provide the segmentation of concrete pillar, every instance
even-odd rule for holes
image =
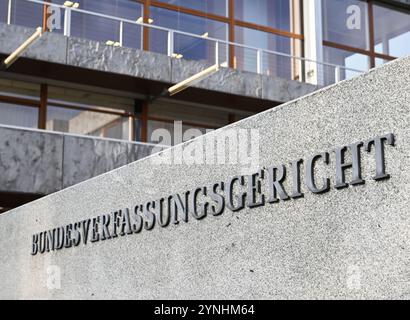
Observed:
[[[305,42],[304,40],[305,58],[321,62],[323,59],[323,49],[322,26],[322,21],[321,17],[322,15],[321,0],[303,0],[304,24],[304,30]],[[323,66],[314,62],[306,62],[305,69],[305,78],[307,83],[310,83],[315,85],[322,84],[323,80]]]

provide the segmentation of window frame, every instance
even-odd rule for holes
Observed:
[[[383,2],[379,2],[374,0],[367,0],[365,1],[367,8],[368,19],[369,27],[369,48],[368,50],[360,48],[354,47],[331,41],[323,40],[323,46],[325,46],[343,50],[361,54],[368,56],[370,64],[368,68],[372,68],[376,67],[376,59],[382,59],[387,61],[391,61],[397,58],[397,57],[376,52],[375,49],[375,29],[374,10],[374,6],[377,5],[387,7]],[[323,16],[321,18],[323,21]]]
[[[87,106],[82,106],[48,99],[48,84],[42,84],[40,90],[40,94],[37,100],[35,97],[34,99],[17,97],[10,95],[0,94],[0,101],[12,105],[30,107],[38,109],[37,129],[46,129],[47,113],[49,104],[52,107],[64,109],[88,111],[119,116],[126,118],[131,121],[130,135],[128,141],[136,141],[137,134],[136,129],[136,121],[143,121],[142,116],[128,112],[106,110],[95,107]]]

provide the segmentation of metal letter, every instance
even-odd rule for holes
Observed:
[[[66,248],[70,248],[72,245],[71,232],[73,228],[73,226],[72,224],[68,224],[65,229],[66,232],[65,237],[65,242],[64,247]]]
[[[46,243],[47,239],[46,238],[46,232],[41,232],[39,236],[39,249],[40,253],[42,253],[43,254],[46,250],[46,246],[47,248]]]
[[[48,253],[50,250],[53,251],[55,250],[55,229],[51,230],[48,230],[46,236],[47,239],[46,244],[46,249]]]
[[[289,198],[288,194],[287,194],[282,185],[286,177],[286,169],[284,165],[282,164],[281,166],[277,167],[272,167],[268,168],[268,172],[269,194],[269,203],[274,203],[279,201],[279,199],[281,200],[288,200]],[[280,195],[278,200],[277,195]],[[278,174],[275,173],[278,171]]]
[[[303,162],[302,158],[294,161],[290,162],[292,170],[292,176],[293,180],[292,187],[292,194],[289,196],[294,199],[299,198],[304,196],[302,192],[301,191],[301,183],[300,170],[300,166]]]
[[[79,229],[81,228],[81,222],[78,222],[74,224],[74,228],[73,230],[75,234],[74,236],[72,235],[73,240],[73,244],[74,246],[78,246],[81,242],[81,234]]]
[[[244,208],[245,204],[245,201],[247,193],[245,192],[240,193],[237,198],[238,198],[238,204],[236,207],[233,202],[234,198],[233,192],[234,184],[235,182],[239,181],[240,185],[243,186],[245,185],[245,181],[244,176],[233,176],[227,183],[227,202],[226,206],[233,212],[238,211]]]
[[[265,204],[265,197],[261,192],[261,183],[260,179],[264,179],[264,171],[263,169],[258,172],[248,176],[248,197],[247,206],[250,208],[261,206]],[[261,194],[260,196],[260,200],[258,201],[256,200],[257,194]]]
[[[185,205],[183,202],[179,194],[175,194],[169,197],[168,201],[170,214],[171,214],[171,218],[174,224],[179,224],[178,213],[182,213],[182,221],[187,222],[188,222],[188,207],[189,195],[189,191],[186,192],[185,193]],[[174,203],[174,206],[172,206],[172,203]]]
[[[141,212],[142,214],[142,205],[136,205],[134,209],[134,213],[133,217],[135,222],[132,227],[134,233],[138,233],[141,232],[143,225],[143,221],[142,216],[137,212]]]
[[[83,241],[84,245],[86,245],[88,240],[89,228],[91,221],[91,219],[86,219],[81,222],[82,226],[83,237]]]
[[[157,213],[158,215],[158,222],[159,226],[164,227],[168,226],[170,222],[170,218],[171,216],[169,208],[167,213],[165,213],[164,207],[164,203],[165,199],[164,198],[160,198],[162,199],[156,201],[156,206],[158,209]],[[164,215],[166,215],[166,219],[164,219]]]
[[[32,236],[32,248],[31,255],[36,255],[38,252],[38,244],[39,236],[40,235],[36,234]]]
[[[64,247],[65,237],[65,232],[64,227],[60,227],[56,229],[56,242],[55,249],[58,250],[62,249]]]
[[[101,227],[101,240],[103,240],[110,239],[111,237],[109,230],[110,218],[110,214],[106,214],[101,216],[101,222],[102,220]]]
[[[214,184],[210,190],[210,195],[209,193],[210,198],[216,203],[211,205],[211,214],[215,216],[222,214],[224,210],[225,204],[225,199],[223,195],[217,193],[217,189],[219,189],[224,192],[224,182],[219,182]]]
[[[310,158],[309,159],[306,166],[306,184],[310,191],[317,194],[327,192],[330,188],[330,182],[329,178],[323,178],[323,187],[319,189],[316,185],[314,177],[314,166],[317,160],[323,158],[324,163],[327,164],[329,163],[329,155],[328,151],[323,153],[314,155]]]
[[[199,193],[202,192],[206,197],[207,193],[206,187],[201,187],[203,188],[196,188],[192,194],[191,199],[191,213],[194,218],[198,220],[202,219],[202,218],[206,217],[207,213],[207,209],[209,205],[207,202],[201,205],[201,208],[198,213],[197,202],[197,198]]]
[[[347,146],[339,147],[335,149],[336,159],[336,179],[335,188],[339,189],[343,188],[348,187],[349,184],[345,182],[345,170],[348,168],[352,168],[352,180],[350,184],[354,185],[363,184],[364,182],[361,176],[361,169],[360,148],[363,144],[363,142],[358,142]],[[353,162],[345,163],[345,153],[349,148]]]
[[[385,166],[384,145],[383,141],[386,141],[388,145],[394,146],[395,138],[393,134],[389,132],[389,134],[379,137],[373,139],[366,142],[365,147],[366,151],[371,152],[371,147],[373,144],[375,148],[376,166],[376,176],[373,177],[374,180],[378,180],[387,179],[391,176],[385,172]]]
[[[111,216],[112,230],[111,237],[114,238],[118,237],[117,230],[119,227],[120,226],[121,210],[118,211],[112,212],[111,211]]]
[[[133,232],[131,228],[131,224],[129,214],[129,209],[127,208],[124,209],[126,210],[122,210],[122,218],[120,231],[120,235],[123,236],[126,234],[132,234]]]
[[[152,230],[155,225],[155,215],[150,209],[151,205],[153,207],[155,206],[155,202],[146,202],[143,206],[143,212],[144,216],[148,219],[145,221],[144,228],[147,230]]]
[[[99,229],[98,226],[100,221],[99,216],[92,219],[92,235],[91,242],[96,242],[100,240],[100,237],[98,229]]]

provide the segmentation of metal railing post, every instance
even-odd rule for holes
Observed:
[[[12,10],[12,0],[8,0],[8,9],[7,20],[7,24],[9,25],[11,24]]]
[[[168,44],[167,53],[171,58],[174,53],[174,31],[170,30],[168,32]]]
[[[119,36],[119,41],[121,48],[123,45],[123,21],[120,21]]]
[[[215,64],[219,66],[220,62],[219,64],[219,41],[216,41],[215,44]]]
[[[299,81],[301,82],[305,82],[304,67],[304,61],[301,59],[297,59],[299,63],[298,62],[299,76]]]
[[[335,83],[337,83],[341,81],[341,71],[340,66],[336,66],[338,67],[335,67]]]
[[[257,50],[257,72],[258,74],[262,74],[262,50]]]
[[[64,36],[68,36],[68,38],[71,34],[71,8],[65,8],[64,23]]]

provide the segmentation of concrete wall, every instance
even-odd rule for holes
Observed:
[[[410,299],[410,218],[409,214],[410,196],[410,57],[393,62],[362,76],[339,84],[234,124],[182,145],[172,148],[18,208],[0,216],[0,298],[114,298],[217,299],[356,298]],[[32,236],[41,232],[114,212],[137,206],[137,214],[140,204],[222,181],[228,181],[230,177],[285,164],[289,171],[289,162],[300,158],[305,160],[301,168],[301,190],[305,196],[235,211],[227,208],[218,217],[211,214],[199,221],[190,212],[187,223],[181,220],[164,228],[156,224],[152,230],[113,238],[71,247],[32,256]],[[335,189],[336,148],[387,134],[395,135],[395,146],[385,143],[384,162],[389,179],[374,180],[376,165],[374,146],[369,152],[360,147],[362,176],[366,183]],[[245,138],[240,139],[241,155],[257,147],[249,168],[242,162],[216,165],[206,164],[178,164],[178,157],[182,154],[188,159],[193,147],[204,148],[214,144],[213,138],[227,134],[230,130],[245,131],[260,138],[252,143]],[[320,193],[309,192],[309,156],[329,151],[329,165],[319,158],[313,172],[318,186],[322,186],[324,177],[329,179],[330,189]],[[291,170],[282,185],[289,194],[292,189]],[[235,203],[239,202],[239,193],[247,190],[237,184],[235,188]],[[176,156],[174,164],[158,163],[170,156]],[[160,218],[157,214],[144,216],[146,227],[150,227],[149,217]],[[269,189],[265,178],[261,187],[265,195]],[[347,169],[345,180],[351,182],[353,173]],[[351,151],[346,153],[346,161],[350,161]],[[201,197],[199,202],[210,201]]]
[[[165,55],[128,48],[109,46],[100,42],[71,37],[67,38],[57,33],[47,33],[23,55],[28,58],[94,70],[114,73],[167,83],[176,83],[206,68],[209,64],[202,62],[171,58]],[[255,73],[246,72],[230,69],[224,69],[198,84],[194,87],[248,97],[264,99],[279,102],[286,102],[314,91],[318,88],[310,84],[259,75]],[[32,29],[14,25],[8,25],[0,23],[0,53],[9,54],[14,50],[35,31]]]
[[[49,194],[60,190],[150,155],[153,149],[153,145],[123,141],[71,135],[53,132],[5,126],[0,126],[0,192],[13,192],[39,194]]]

